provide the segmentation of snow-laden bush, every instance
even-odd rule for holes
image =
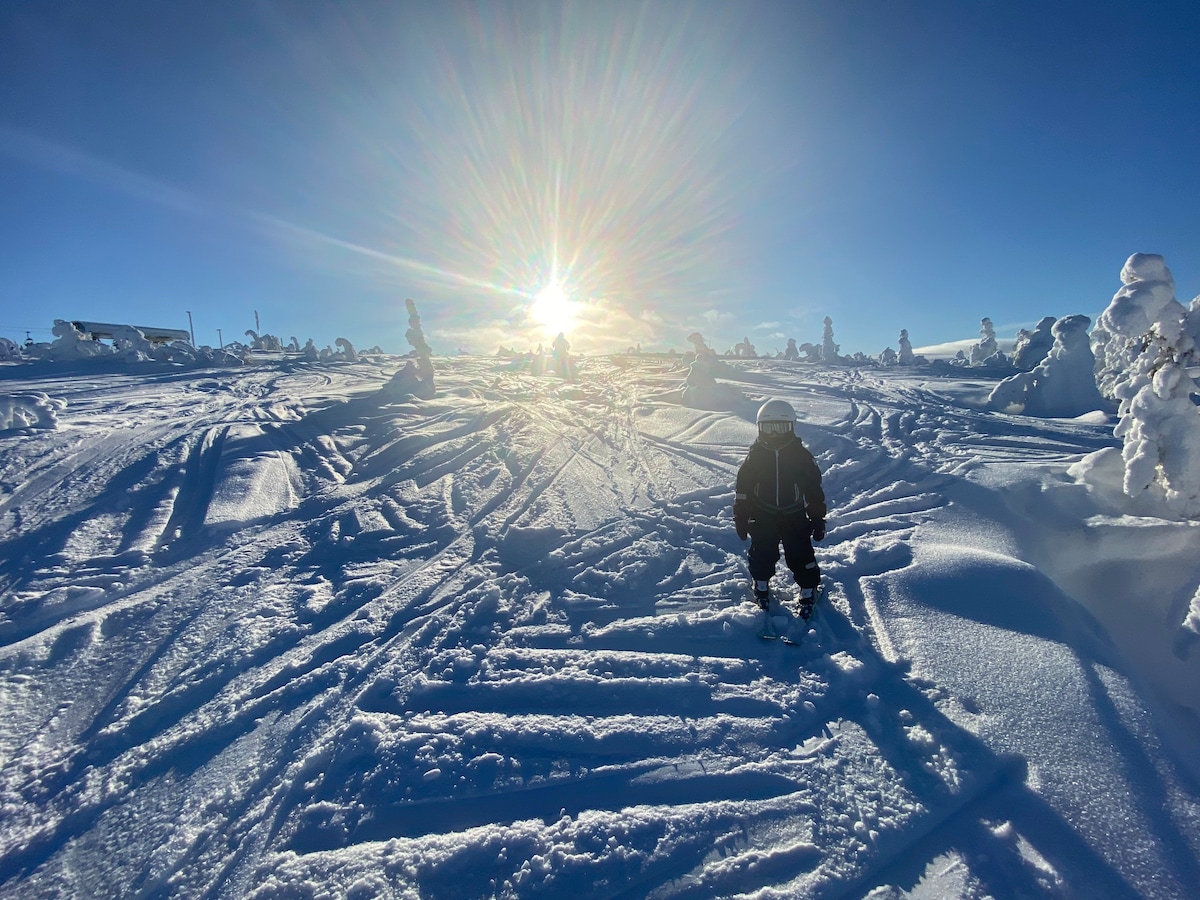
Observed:
[[[1123,440],[1124,492],[1131,497],[1149,495],[1160,502],[1169,513],[1189,518],[1200,518],[1200,410],[1192,396],[1200,391],[1192,372],[1199,363],[1196,338],[1192,333],[1192,313],[1175,299],[1173,278],[1162,257],[1155,254],[1133,254],[1120,272],[1123,285],[1101,316],[1093,339],[1101,390],[1118,400],[1120,420],[1114,433]]]
[[[719,358],[715,350],[709,347],[704,337],[698,332],[692,332],[687,339],[693,346],[695,352],[684,354],[681,364],[690,366],[693,360],[703,360],[703,365],[713,374],[730,372],[729,366]]]
[[[68,405],[64,399],[52,398],[41,392],[28,392],[14,395],[0,395],[0,432],[28,428],[53,429],[57,428],[57,414]]]
[[[244,334],[251,339],[250,349],[268,352],[280,352],[284,349],[280,338],[274,335],[268,334],[259,335],[253,329],[247,329]]]
[[[113,330],[112,346],[114,353],[129,363],[135,363],[149,361],[156,358],[156,353],[154,345],[146,339],[142,332],[135,327],[122,325]]]
[[[35,355],[53,361],[66,361],[111,356],[114,352],[113,348],[84,334],[69,321],[56,321],[51,331],[57,339],[50,344],[40,343],[34,345],[33,351]]]
[[[7,338],[0,337],[0,362],[20,361],[23,357],[20,345]]]
[[[717,357],[714,352],[697,353],[691,363],[681,393],[682,405],[697,409],[718,410],[732,410],[742,398],[741,392],[731,385],[717,382],[715,376],[718,372],[728,368]]]
[[[1050,330],[1054,344],[1046,356],[1032,371],[1018,373],[1000,382],[987,399],[990,408],[1008,412],[1022,412],[1026,415],[1052,417],[1072,417],[1103,408],[1104,402],[1096,386],[1094,375],[1095,359],[1090,347],[1087,330],[1092,321],[1085,315],[1072,315],[1055,321]]]

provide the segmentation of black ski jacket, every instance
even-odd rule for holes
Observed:
[[[812,522],[823,521],[827,512],[820,471],[811,453],[797,437],[777,449],[771,448],[758,439],[752,444],[736,478],[734,509],[735,523],[743,528],[750,519],[764,515],[805,516]]]

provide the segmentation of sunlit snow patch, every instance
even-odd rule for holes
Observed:
[[[288,455],[275,448],[263,428],[255,424],[239,424],[231,426],[225,438],[214,488],[205,520],[206,526],[246,522],[274,515],[295,507],[298,498],[293,487],[294,463]]]

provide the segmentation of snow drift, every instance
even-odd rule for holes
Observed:
[[[647,358],[581,360],[576,382],[510,371],[499,359],[439,359],[436,396],[392,396],[381,390],[405,359],[138,374],[128,370],[26,375],[21,394],[61,397],[57,427],[6,432],[0,463],[0,817],[0,880],[5,896],[470,897],[1186,896],[1200,879],[1196,751],[1200,652],[1194,647],[1196,524],[1136,516],[1121,487],[1120,450],[1109,420],[1005,418],[982,408],[976,370],[970,380],[751,359],[727,363],[728,409],[681,406],[680,368]],[[783,396],[800,412],[799,431],[824,468],[831,530],[818,552],[831,593],[799,648],[761,642],[730,512],[733,474],[754,434],[753,412],[766,396]]]

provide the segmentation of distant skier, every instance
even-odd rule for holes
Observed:
[[[741,540],[751,539],[748,560],[756,601],[766,610],[770,597],[769,583],[780,557],[781,542],[785,561],[801,590],[800,601],[806,613],[815,600],[821,576],[811,541],[822,541],[825,535],[826,502],[821,483],[821,473],[812,455],[795,433],[796,414],[792,406],[782,399],[771,399],[762,405],[756,416],[759,434],[737,474],[733,510],[735,529]]]

